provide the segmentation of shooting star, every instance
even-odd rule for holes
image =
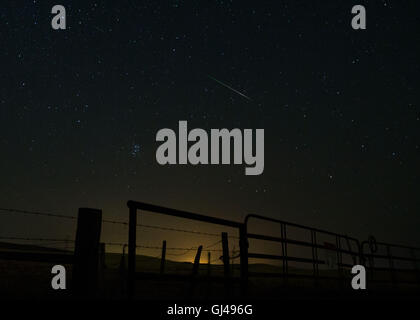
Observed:
[[[94,28],[103,33],[104,33],[106,32],[102,29],[96,26],[94,26]]]
[[[253,100],[249,97],[228,85],[214,78],[209,75],[208,76],[209,78],[213,80],[227,88],[245,98],[250,101]]]

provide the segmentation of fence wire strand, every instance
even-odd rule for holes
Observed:
[[[18,209],[4,208],[0,208],[0,213],[14,213],[36,215],[51,217],[67,219],[72,220],[77,220],[77,217],[53,213],[49,213],[36,211],[31,211]],[[167,231],[187,233],[199,235],[216,237],[220,237],[220,234],[204,232],[196,231],[194,230],[182,229],[152,225],[142,224],[137,224],[137,227],[149,228],[154,229]],[[107,219],[103,219],[102,222],[110,224],[115,224],[127,226],[130,224],[124,221],[120,221]],[[228,237],[234,239],[239,239],[239,237],[233,236]]]

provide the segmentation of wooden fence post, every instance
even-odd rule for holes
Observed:
[[[208,276],[212,275],[211,274],[211,253],[212,252],[208,251]]]
[[[129,226],[128,261],[128,269],[127,284],[128,296],[132,298],[135,292],[135,282],[136,260],[136,239],[137,217],[137,208],[130,205],[129,210]]]
[[[162,249],[161,261],[160,272],[162,274],[164,274],[165,264],[166,248],[166,240],[163,240]]]
[[[79,208],[74,257],[73,273],[74,291],[78,296],[85,297],[93,297],[96,293],[98,278],[99,246],[102,220],[102,210],[85,208]]]
[[[230,270],[229,261],[230,257],[229,256],[228,235],[226,232],[222,232],[222,244],[223,256],[222,256],[224,268],[225,289],[225,294],[229,296],[230,295],[232,294],[233,289],[230,285]]]
[[[195,258],[193,268],[192,275],[194,276],[198,275],[199,266],[201,255],[202,250],[203,246],[201,244],[198,248]]]
[[[211,290],[211,253],[212,252],[208,251],[207,260],[208,258],[207,265],[207,297],[210,294]]]
[[[198,274],[199,266],[201,255],[202,250],[203,246],[201,244],[198,248],[195,258],[192,272],[191,276],[191,280],[190,291],[189,293],[191,297],[194,293],[196,284],[196,278]]]

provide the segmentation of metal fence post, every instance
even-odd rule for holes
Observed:
[[[240,226],[239,230],[240,234],[240,259],[241,281],[241,290],[243,295],[247,295],[248,279],[248,243],[247,234],[246,223],[245,223]]]

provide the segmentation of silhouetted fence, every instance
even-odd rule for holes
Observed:
[[[225,283],[234,283],[240,279],[242,293],[246,293],[250,277],[280,277],[285,279],[294,278],[305,278],[312,279],[316,285],[320,279],[327,280],[334,280],[342,287],[351,276],[350,270],[355,264],[365,264],[366,257],[370,259],[368,268],[372,270],[381,270],[373,265],[374,258],[386,258],[389,262],[389,267],[385,269],[391,273],[391,282],[395,284],[400,281],[396,276],[396,271],[416,273],[416,284],[420,285],[419,260],[416,255],[420,248],[407,247],[395,245],[378,243],[378,245],[384,245],[388,248],[386,256],[376,255],[372,253],[366,253],[364,249],[365,241],[361,244],[358,239],[345,235],[253,214],[246,216],[244,223],[237,222],[169,208],[133,201],[127,203],[129,210],[129,243],[127,283],[129,296],[134,296],[137,277],[135,255],[138,211],[150,212],[234,228],[239,231],[240,259],[240,278],[232,278],[229,269],[229,260],[227,234],[222,234],[222,241]],[[250,272],[249,267],[249,259],[264,259],[282,261],[282,272],[275,273],[265,272]],[[265,234],[251,233],[247,232],[250,219],[266,221],[280,226],[280,236],[270,236]],[[257,240],[277,243],[281,244],[281,251],[277,254],[271,254],[255,252],[249,252],[249,240]],[[308,233],[311,241],[305,241],[291,237],[288,232],[291,227]],[[289,246],[300,248],[308,248],[312,251],[309,257],[301,257],[289,254]],[[296,268],[290,271],[289,266],[291,262],[303,263],[312,267],[312,273],[296,272]],[[410,248],[411,257],[402,257],[393,255],[390,248]],[[397,260],[402,260],[412,262],[415,269],[397,269],[393,262]],[[330,269],[335,269],[335,273],[320,272],[320,266],[325,266]],[[334,241],[327,242],[318,240],[323,236],[327,236]],[[350,280],[346,286],[350,287]],[[197,257],[194,265],[197,266]],[[172,276],[179,279],[178,275]],[[144,273],[142,277],[148,277]]]
[[[378,242],[372,237],[367,241],[363,241],[361,244],[361,250],[363,258],[363,264],[367,267],[369,277],[369,282],[374,282],[382,284],[391,284],[394,288],[401,284],[417,286],[420,286],[420,248],[386,243],[382,242]]]
[[[183,218],[193,220],[240,229],[242,228],[244,224],[224,219],[211,217],[203,215],[149,204],[132,201],[128,201],[129,213],[129,224],[128,247],[128,265],[127,282],[128,294],[131,298],[135,293],[136,279],[149,279],[155,275],[147,273],[136,272],[136,256],[137,220],[138,210],[142,210],[155,213]],[[197,278],[198,270],[202,247],[201,245],[198,249],[194,263],[192,273],[188,275],[168,274],[158,275],[158,277],[164,277],[168,279],[187,281],[191,281],[191,287],[194,288]],[[216,277],[212,277],[212,281],[221,281],[225,282],[229,279]]]
[[[248,240],[253,239],[279,243],[281,244],[281,254],[266,254],[254,252],[247,252],[247,258],[281,260],[283,272],[279,273],[273,273],[249,272],[247,276],[262,277],[304,278],[311,278],[315,280],[323,279],[328,280],[332,279],[339,280],[344,280],[346,273],[349,277],[351,272],[342,272],[346,269],[349,270],[353,266],[360,263],[361,259],[360,254],[360,244],[358,240],[349,236],[323,230],[296,224],[254,214],[246,215],[244,224],[247,231],[248,229],[249,220],[254,219],[261,220],[280,225],[280,237],[270,236],[262,234],[256,234],[247,232],[246,236]],[[312,266],[312,274],[307,274],[294,272],[289,270],[289,262],[297,262],[303,264],[308,264]],[[296,247],[311,248],[311,253],[310,257],[301,257],[289,254],[288,249],[291,244]],[[289,235],[288,230],[292,229],[306,232],[310,237],[311,241],[305,241],[294,239]],[[320,274],[320,265],[329,265],[330,269],[336,268],[336,275],[332,274]],[[334,256],[334,265],[324,257],[320,257],[320,250],[331,252]],[[335,240],[335,243],[322,243],[317,239],[322,235],[327,236]],[[353,260],[351,264],[343,262],[343,255],[349,256]],[[348,246],[347,249],[343,247],[345,242]]]
[[[105,268],[106,245],[115,246],[122,246],[123,250],[120,267],[126,282],[129,296],[135,295],[136,279],[149,279],[185,281],[190,282],[190,294],[193,294],[196,285],[200,280],[225,283],[225,292],[231,294],[234,284],[241,284],[241,293],[246,294],[250,278],[255,277],[284,278],[286,285],[289,278],[305,278],[313,280],[316,286],[321,279],[333,280],[342,286],[346,283],[349,288],[350,269],[353,265],[362,264],[367,268],[370,282],[381,283],[396,288],[400,283],[420,287],[420,248],[376,242],[373,237],[361,243],[355,238],[336,233],[253,214],[246,216],[243,223],[129,200],[129,222],[102,219],[102,210],[80,208],[78,217],[55,214],[12,209],[0,209],[0,213],[5,212],[39,215],[48,217],[61,218],[77,221],[76,240],[11,237],[0,237],[0,240],[40,241],[48,244],[55,243],[69,244],[74,242],[75,248],[74,253],[64,250],[42,250],[42,245],[30,251],[14,250],[0,251],[0,260],[34,261],[58,264],[73,264],[73,284],[76,293],[91,295],[95,293],[98,265]],[[168,247],[165,239],[161,246],[143,246],[136,243],[137,227],[141,227],[173,232],[179,232],[220,238],[221,239],[205,247],[201,245],[196,248],[186,248]],[[226,233],[213,233],[141,224],[137,224],[139,211],[172,216],[232,228],[239,232],[239,238]],[[160,272],[154,273],[136,271],[136,251],[137,247],[161,251]],[[166,272],[166,256],[171,255],[182,255],[193,250],[197,251],[190,274],[171,274]],[[128,243],[100,242],[102,223],[115,224],[128,226]],[[281,264],[281,272],[255,272],[250,267],[250,260],[279,260]],[[249,231],[253,225],[249,221],[259,221],[279,226],[279,235],[269,235],[265,232],[259,233]],[[249,249],[254,241],[261,241],[280,245],[280,249],[274,253],[264,253]],[[239,239],[239,255],[229,255],[229,238]],[[199,274],[199,268],[202,251],[208,251],[207,262],[207,274]],[[221,261],[223,265],[223,277],[212,274],[211,263],[215,261]],[[240,258],[240,270],[239,277],[233,277],[233,264],[229,263],[235,258]],[[297,268],[291,268],[292,262],[309,266],[310,272],[303,272]],[[296,254],[300,249],[309,249],[310,254],[303,257]],[[125,247],[128,247],[128,264],[126,273]],[[296,237],[291,230],[303,232],[302,237]],[[186,251],[180,254],[168,253],[168,250]],[[216,252],[216,258],[211,259],[211,251]],[[213,249],[219,243],[222,249]],[[324,272],[325,268],[329,270],[335,272]]]
[[[80,296],[91,296],[95,294],[97,283],[99,261],[101,248],[104,249],[100,244],[101,227],[102,219],[102,211],[97,209],[80,208],[77,219],[77,227],[74,254],[63,250],[54,252],[46,251],[40,246],[38,250],[26,251],[0,251],[0,259],[5,260],[27,261],[60,264],[70,264],[74,267],[72,269],[73,275],[73,289],[76,294]],[[9,210],[13,212],[27,214],[33,214],[51,217],[71,219],[75,221],[75,217],[44,213],[24,211],[22,210]],[[50,241],[58,239],[42,239],[42,241]]]

